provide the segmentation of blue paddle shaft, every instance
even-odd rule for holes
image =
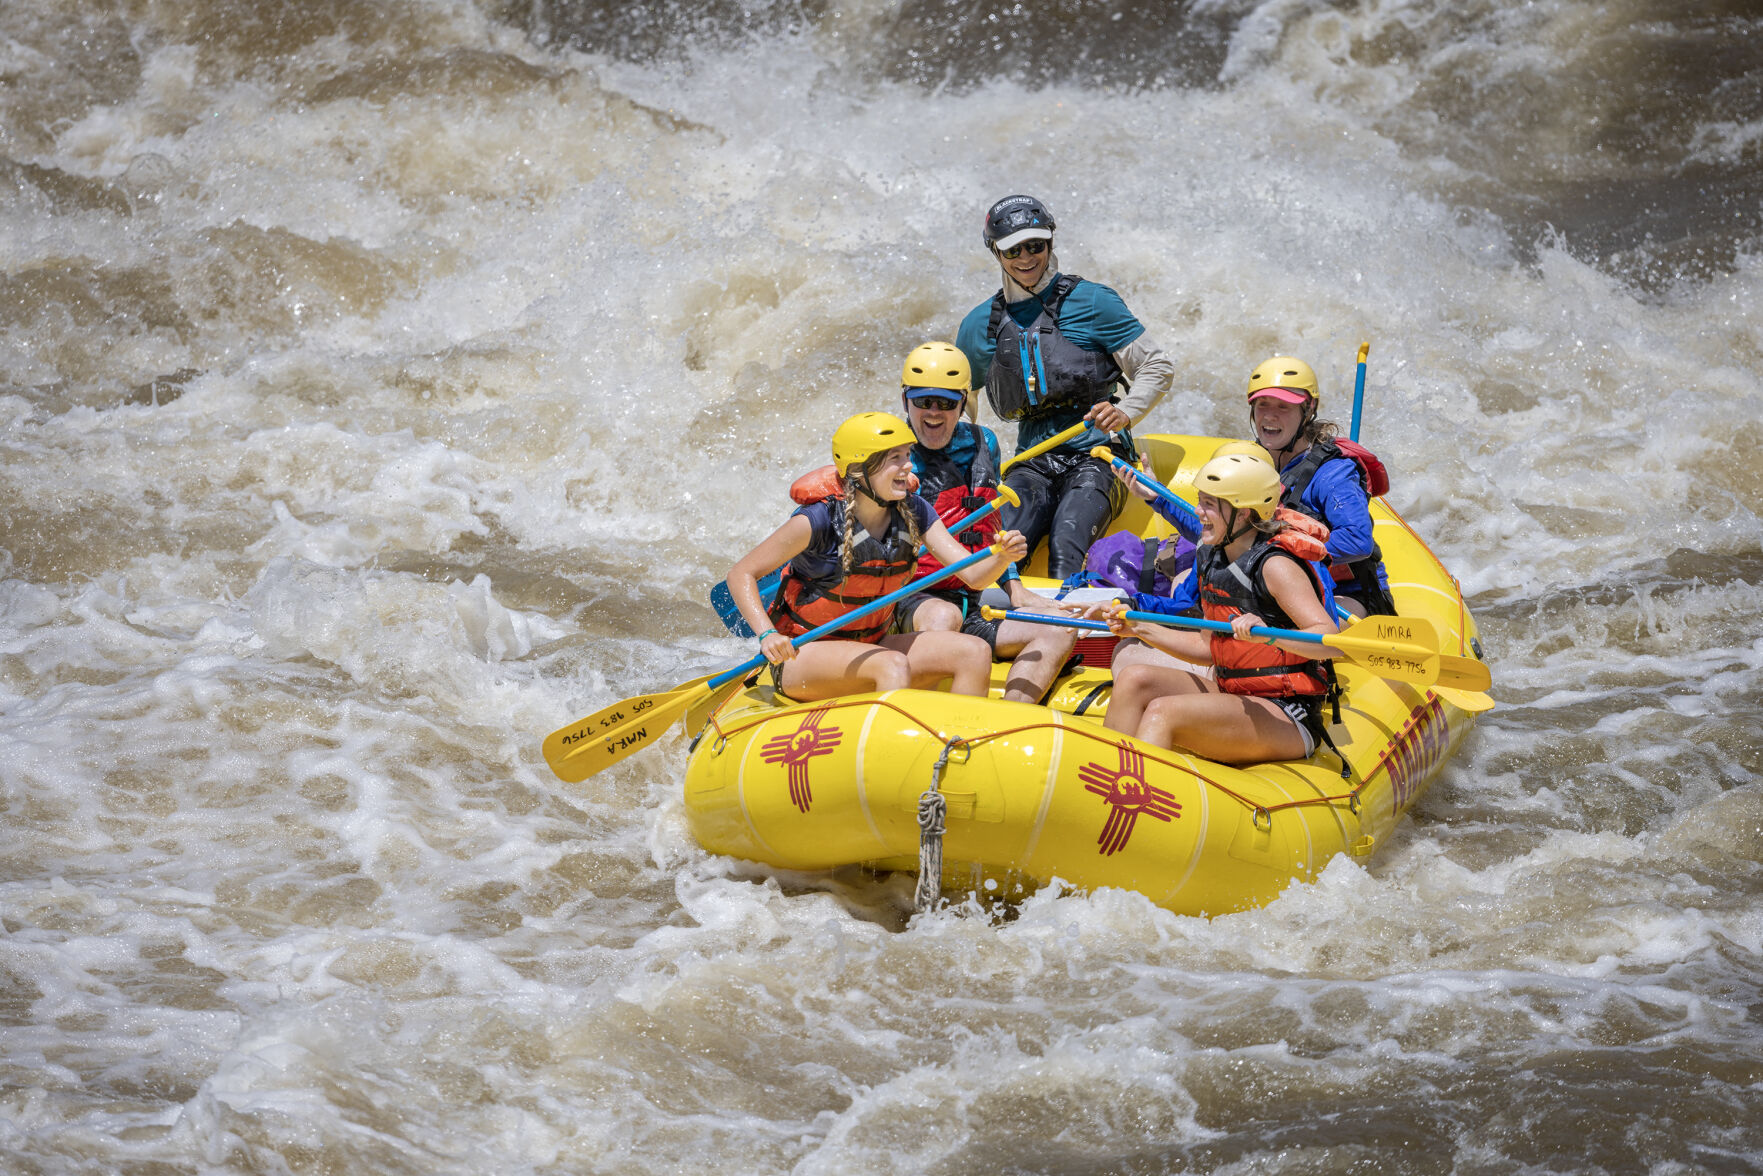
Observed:
[[[1362,344],[1359,358],[1357,364],[1354,401],[1350,430],[1350,440],[1357,442],[1360,434],[1361,416],[1366,376],[1366,355],[1370,344]]]
[[[1130,610],[1120,614],[1127,620],[1177,627],[1231,633],[1232,629],[1230,622]],[[1013,610],[1002,613],[1008,619],[1090,630],[1108,630],[1104,622]],[[1266,638],[1289,639],[1324,645],[1326,639],[1323,635],[1302,631],[1256,625],[1250,629],[1251,635]]]
[[[725,579],[714,587],[711,593],[711,603],[720,618],[734,636],[746,638],[756,635],[740,613]],[[989,514],[1011,504],[1003,497],[995,497],[985,505],[952,524],[948,529],[953,535],[979,521]],[[781,566],[758,579],[757,584],[762,605],[769,607],[781,584]],[[922,544],[918,550],[922,554],[926,549]]]
[[[1110,455],[1108,460],[1116,469],[1123,470],[1131,475],[1142,485],[1179,510],[1183,515],[1192,520],[1192,530],[1196,534],[1200,531],[1200,525],[1193,507],[1163,484],[1115,455]]]
[[[811,630],[790,639],[791,645],[798,648],[861,618],[903,599],[927,583],[935,582],[998,554],[993,547],[987,547],[951,564],[920,577],[898,589]],[[764,664],[767,660],[762,652],[748,661],[711,679],[707,684],[708,689],[713,690],[730,680]]]

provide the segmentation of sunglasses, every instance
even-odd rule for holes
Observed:
[[[1001,250],[1000,255],[1006,259],[1015,259],[1025,252],[1035,257],[1046,251],[1050,242],[1044,239],[1033,239],[1007,249]]]
[[[911,403],[928,411],[948,412],[960,409],[963,400],[935,396],[911,397]]]

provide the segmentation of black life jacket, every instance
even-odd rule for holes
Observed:
[[[997,497],[999,471],[978,427],[964,421],[958,423],[949,445],[941,450],[932,450],[918,443],[913,448],[914,467],[920,479],[918,494],[930,502],[944,525],[948,527]],[[971,552],[990,545],[1001,528],[995,512],[953,536]],[[971,438],[975,454],[965,470],[948,455],[950,450],[963,438]],[[944,565],[926,550],[919,558],[916,575],[923,576]],[[955,574],[926,587],[939,590],[967,588]]]
[[[1303,502],[1304,493],[1322,465],[1336,458],[1345,458],[1352,462],[1361,487],[1371,496],[1372,486],[1365,462],[1355,455],[1347,452],[1332,438],[1321,438],[1311,444],[1298,461],[1280,473],[1285,488],[1281,504],[1324,522],[1322,516]],[[1338,593],[1352,596],[1366,606],[1368,615],[1396,615],[1395,603],[1377,575],[1382,562],[1381,549],[1375,543],[1369,555],[1353,561],[1330,560],[1329,566]]]
[[[1068,340],[1058,329],[1059,307],[1082,278],[1061,273],[1039,299],[1041,311],[1027,328],[1021,327],[1010,313],[1002,289],[993,299],[986,337],[997,346],[984,388],[992,409],[1001,419],[1014,421],[1060,409],[1083,409],[1111,398],[1123,377],[1119,367],[1108,353],[1087,350]]]

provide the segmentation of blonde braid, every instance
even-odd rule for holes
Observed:
[[[858,473],[854,470],[845,476],[843,487],[844,530],[840,555],[841,580],[849,575],[854,557],[856,518],[855,513],[855,502],[858,484]]]
[[[910,508],[910,500],[914,495],[909,495],[894,506],[901,518],[907,531],[909,541],[914,552],[922,543],[922,537],[915,511]]]

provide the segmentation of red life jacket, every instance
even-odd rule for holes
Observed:
[[[1293,524],[1270,538],[1262,538],[1234,563],[1226,561],[1220,549],[1209,545],[1198,548],[1195,568],[1203,617],[1226,622],[1246,612],[1259,616],[1271,627],[1297,628],[1267,587],[1263,566],[1270,557],[1293,558],[1304,570],[1322,600],[1322,586],[1310,562],[1325,555],[1326,527],[1319,539],[1313,529]],[[1322,662],[1258,642],[1243,642],[1228,634],[1214,633],[1211,637],[1211,652],[1220,689],[1233,694],[1274,697],[1321,696],[1330,693],[1332,676]],[[1284,507],[1274,516],[1284,522],[1286,511]]]
[[[826,529],[814,528],[822,542],[811,541],[809,548],[797,554],[783,569],[778,593],[767,611],[771,623],[783,636],[794,637],[814,629],[901,587],[913,577],[917,552],[896,512],[891,512],[886,533],[880,541],[859,527],[860,537],[853,547],[853,564],[848,574],[840,575],[840,557],[847,505],[842,497],[830,495],[804,504],[804,512],[823,511]],[[874,643],[887,634],[894,615],[890,605],[831,632],[830,637]]]
[[[997,497],[999,474],[989,448],[977,427],[967,422],[958,422],[956,435],[943,450],[934,450],[915,444],[911,455],[920,480],[918,493],[932,504],[942,523],[948,527]],[[992,545],[1001,529],[997,514],[993,513],[953,537],[971,552]],[[968,468],[964,471],[947,454],[962,430],[972,430],[975,453]],[[922,577],[943,566],[942,562],[927,551],[920,554],[916,573]],[[966,590],[967,586],[953,574],[925,587],[940,590],[953,589]]]

